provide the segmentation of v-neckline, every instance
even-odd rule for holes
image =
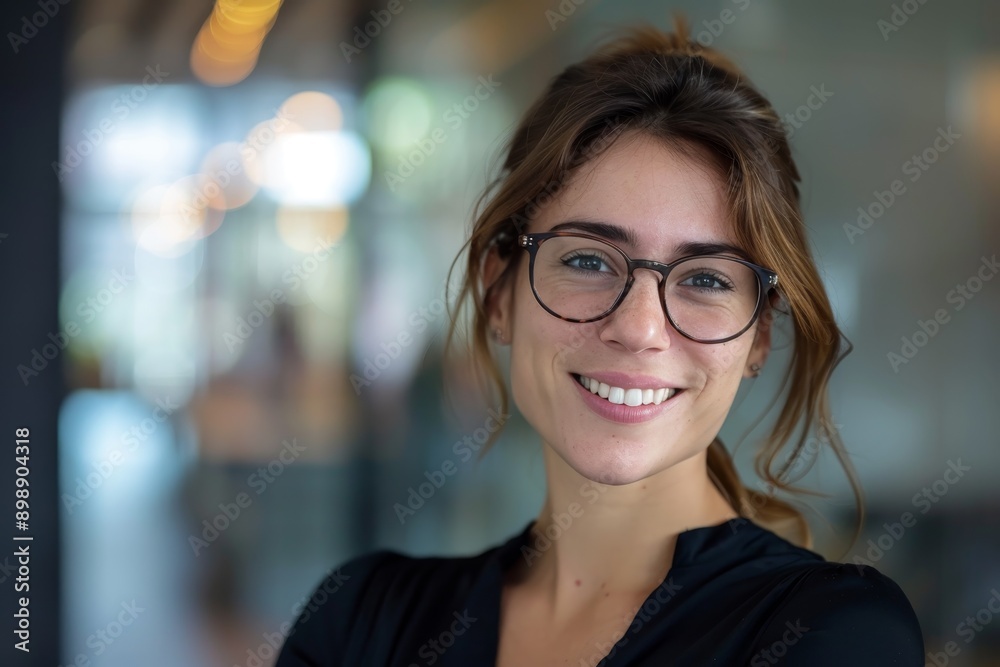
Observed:
[[[484,634],[476,645],[470,660],[467,664],[495,665],[499,649],[501,604],[506,571],[513,560],[528,543],[535,520],[530,520],[519,534],[515,535],[491,552],[483,575],[470,593],[470,613],[480,621]],[[734,536],[742,529],[756,524],[739,516],[717,524],[692,528],[679,533],[675,544],[672,563],[663,580],[645,599],[630,620],[625,633],[613,646],[600,664],[611,667],[626,653],[621,650],[631,640],[628,636],[639,612],[664,588],[669,591],[677,586],[671,582],[673,577],[690,566],[704,564],[725,554]]]

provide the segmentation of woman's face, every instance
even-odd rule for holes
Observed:
[[[511,381],[514,401],[529,423],[566,463],[587,479],[616,486],[647,478],[705,450],[721,428],[742,379],[753,362],[762,366],[771,342],[761,318],[739,338],[720,344],[701,344],[679,334],[665,317],[657,282],[660,274],[637,269],[633,288],[615,312],[598,322],[579,324],[560,320],[542,309],[531,293],[526,252],[514,278],[498,290],[490,324],[502,329],[511,346]],[[634,259],[651,259],[666,263],[690,253],[682,247],[693,243],[737,245],[726,212],[723,180],[704,165],[644,135],[625,135],[604,153],[577,171],[532,221],[528,232],[546,232],[556,227],[594,233],[592,228],[560,226],[569,222],[599,223],[620,228],[636,238],[636,245],[611,240]],[[605,380],[611,387],[651,389],[672,388],[677,392],[659,405],[616,406],[580,385],[580,376]],[[487,265],[487,276],[500,265],[492,259]]]

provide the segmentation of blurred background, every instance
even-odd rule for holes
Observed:
[[[828,495],[806,499],[821,554],[873,565],[899,582],[919,612],[930,665],[1000,665],[1000,540],[998,502],[1000,264],[1000,4],[986,0],[810,3],[775,0],[673,2],[574,0],[439,1],[197,0],[16,0],[3,8],[3,219],[0,234],[4,320],[4,438],[23,426],[32,429],[34,649],[3,664],[130,666],[269,665],[282,630],[323,575],[345,559],[384,546],[417,555],[475,553],[505,540],[538,514],[545,489],[539,442],[515,410],[495,448],[479,463],[472,454],[499,408],[479,398],[462,359],[443,360],[446,274],[468,231],[474,204],[517,117],[556,75],[618,27],[644,20],[668,28],[670,11],[683,10],[697,39],[734,57],[784,118],[803,179],[803,205],[814,252],[853,350],[831,383],[833,417],[861,475],[869,516],[861,539],[848,546],[854,502],[839,467],[818,441],[810,441],[806,484]],[[776,363],[742,390],[722,434],[753,488],[753,451],[775,412],[757,422],[780,385]],[[433,490],[426,483],[450,461],[459,471]],[[0,573],[6,598],[16,573],[8,554]],[[5,490],[14,488],[14,464],[4,463]]]

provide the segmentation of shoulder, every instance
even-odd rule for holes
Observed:
[[[802,564],[782,600],[756,639],[751,666],[775,664],[775,659],[781,659],[783,665],[807,665],[814,667],[850,664],[858,666],[923,665],[923,640],[919,623],[910,601],[897,583],[874,567],[823,561]]]
[[[339,665],[343,655],[343,649],[352,629],[355,610],[366,596],[366,591],[378,577],[379,571],[391,566],[401,557],[394,552],[381,550],[350,559],[327,572],[313,589],[308,598],[293,609],[296,618],[288,632],[275,667],[292,667],[322,665]]]
[[[413,557],[391,550],[382,549],[352,558],[327,572],[313,589],[308,598],[292,610],[297,615],[286,636],[276,667],[296,667],[349,664],[343,660],[353,654],[352,640],[361,637],[377,642],[392,635],[405,620],[400,613],[416,604],[429,604],[424,592],[435,588],[448,590],[446,582],[453,586],[458,580],[471,578],[470,573],[479,559],[475,557]]]

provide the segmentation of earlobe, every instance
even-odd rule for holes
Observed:
[[[751,350],[748,356],[743,376],[747,378],[753,378],[758,376],[765,366],[771,347],[771,332],[774,313],[773,303],[768,303],[759,317]]]

